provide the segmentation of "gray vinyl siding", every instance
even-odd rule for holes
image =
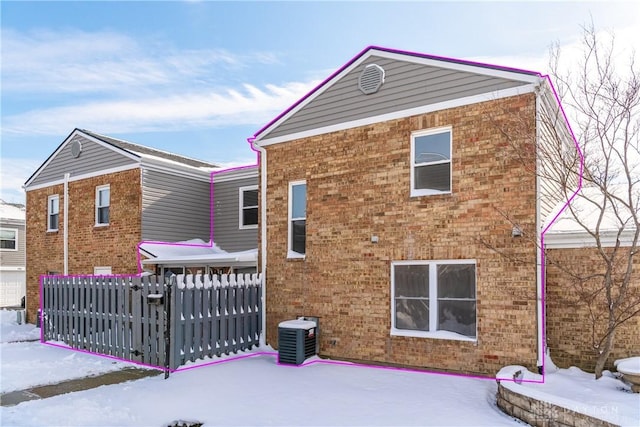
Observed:
[[[26,263],[26,241],[25,224],[18,224],[3,222],[0,223],[0,228],[12,229],[17,230],[17,238],[18,240],[17,251],[4,250],[0,250],[0,266],[7,267],[25,267]]]
[[[574,158],[578,156],[573,139],[566,127],[566,123],[560,111],[555,107],[549,105],[541,99],[537,120],[539,133],[538,138],[540,160],[539,161],[539,177],[540,218],[543,225],[549,218],[549,214],[557,207],[559,203],[567,200],[567,196],[573,193],[577,187],[577,175],[570,178],[566,189],[562,183],[566,177],[565,165],[570,163],[569,159]],[[551,161],[556,158],[562,158],[562,161]]]
[[[214,195],[214,242],[222,249],[230,252],[254,249],[258,247],[258,229],[240,229],[239,224],[239,188],[241,187],[258,185],[258,176],[254,177],[214,183],[213,193]]]
[[[209,241],[210,235],[210,183],[158,171],[154,171],[143,168],[142,179],[142,236],[143,240],[173,242],[199,238],[205,241]]]
[[[523,82],[413,63],[372,56],[338,81],[279,126],[261,138],[266,139],[394,112],[499,90],[525,85]],[[385,82],[377,93],[365,95],[358,88],[358,77],[365,66],[371,64],[377,64],[385,70]]]
[[[63,179],[65,173],[69,173],[72,178],[75,176],[93,173],[100,171],[137,163],[137,161],[108,148],[87,139],[80,135],[76,135],[64,145],[61,149],[42,170],[40,170],[38,175],[29,185],[37,185]],[[82,150],[79,158],[74,158],[71,153],[71,147],[74,140],[79,140],[82,145]]]

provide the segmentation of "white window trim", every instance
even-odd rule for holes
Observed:
[[[458,260],[420,260],[392,261],[390,270],[391,284],[391,327],[390,336],[396,336],[415,337],[422,338],[474,342],[478,342],[478,329],[477,308],[476,309],[476,325],[475,338],[463,335],[450,331],[437,330],[433,329],[429,331],[420,331],[400,329],[395,328],[395,288],[394,267],[404,265],[426,265],[459,264],[474,264],[476,275],[475,298],[477,307],[477,264],[475,259]],[[435,298],[429,298],[429,321],[430,329],[435,328],[438,322],[438,310],[433,308],[437,308],[437,297]],[[430,267],[429,295],[437,295],[437,269]]]
[[[112,275],[112,267],[110,266],[94,266],[94,274],[92,275],[99,276],[103,276]]]
[[[452,167],[453,163],[453,153],[452,149],[453,133],[451,126],[444,126],[446,127],[441,127],[415,131],[411,133],[410,155],[411,159],[410,180],[410,196],[415,197],[433,195],[452,194],[452,189],[453,171]],[[450,154],[450,159],[447,161],[437,162],[421,163],[420,166],[429,164],[448,163],[450,164],[450,176],[449,191],[440,191],[432,189],[415,189],[415,169],[418,165],[415,164],[415,138],[417,137],[449,132],[450,136],[450,144],[449,148]]]
[[[59,195],[55,194],[57,195],[52,195],[48,196],[47,201],[47,223],[46,227],[48,232],[54,232],[59,230],[60,218],[60,204]],[[51,212],[51,201],[53,200],[57,200],[58,202],[58,213],[57,211],[58,219],[58,228],[54,229],[50,228],[51,222],[51,216],[54,212]]]
[[[19,234],[18,229],[7,227],[0,227],[0,230],[11,231],[15,232],[14,233],[15,248],[14,249],[6,248],[0,248],[0,251],[13,252],[14,252],[18,251],[19,243],[18,238],[19,240]]]
[[[293,202],[292,191],[294,186],[301,185],[306,185],[306,180],[290,181],[289,183],[288,196],[288,222],[287,245],[287,258],[292,259],[304,259],[306,256],[306,252],[305,254],[301,254],[292,250],[292,221],[297,220],[306,219],[306,217],[299,217],[293,218],[292,215]],[[306,251],[306,245],[305,247],[305,253]]]
[[[110,188],[110,184],[105,185],[96,186],[95,197],[95,227],[104,227],[110,225],[111,217],[111,201]],[[109,222],[105,223],[98,223],[99,217],[99,209],[104,207],[109,207]],[[101,191],[106,189],[110,190],[109,191],[109,205],[105,206],[99,206],[99,195]]]
[[[243,224],[243,212],[246,207],[243,204],[243,195],[245,191],[258,191],[258,185],[254,185],[248,186],[239,187],[239,230],[250,229],[258,229],[258,224],[246,225]],[[254,208],[258,208],[257,204]],[[259,210],[258,213],[259,215]]]

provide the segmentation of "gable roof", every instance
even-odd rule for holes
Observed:
[[[37,187],[47,184],[51,181],[46,172],[39,180],[38,178],[53,161],[64,152],[65,148],[73,141],[79,138],[95,143],[95,147],[101,146],[102,155],[110,152],[118,157],[117,167],[121,169],[135,167],[143,165],[160,168],[180,173],[203,175],[203,179],[208,179],[208,173],[220,168],[215,164],[187,157],[103,135],[91,131],[75,128],[35,172],[28,178],[24,185],[25,188],[32,186]]]
[[[541,83],[542,77],[540,73],[532,71],[405,51],[375,46],[371,46],[366,48],[321,83],[314,89],[291,106],[255,133],[251,140],[265,145],[291,139],[283,136],[286,133],[301,137],[333,130],[332,126],[323,126],[353,121],[353,126],[337,126],[342,128],[353,127],[362,125],[365,117],[380,115],[379,119],[389,120],[384,109],[373,109],[358,116],[351,114],[366,102],[372,104],[389,101],[378,93],[368,96],[358,96],[359,100],[354,100],[355,86],[350,87],[351,93],[338,93],[334,89],[342,84],[342,80],[348,77],[352,82],[355,72],[375,61],[399,62],[413,66],[411,77],[418,76],[419,82],[413,81],[405,69],[398,71],[394,91],[401,84],[408,82],[413,85],[403,89],[410,91],[397,96],[404,104],[390,106],[408,113],[419,114],[415,107],[432,102],[437,109],[450,108],[440,101],[465,97],[461,93],[445,98],[427,100],[423,99],[415,99],[413,103],[403,101],[421,91],[422,95],[430,91],[424,89],[425,76],[435,70],[446,71],[458,74],[460,84],[465,84],[474,89],[470,94],[488,93],[498,90],[512,89],[513,94],[517,94],[517,89],[527,87],[522,93]],[[331,122],[312,125],[308,116],[302,110],[309,110],[314,103],[318,110],[332,110],[326,105],[329,97],[346,105]],[[288,129],[282,130],[297,119],[301,122],[307,122],[295,128],[290,125]],[[393,85],[385,78],[381,88]],[[439,82],[445,82],[449,77],[440,76]],[[473,82],[469,77],[477,77]],[[323,96],[328,99],[320,100]],[[399,77],[402,72],[405,76]]]
[[[150,147],[144,146],[127,141],[103,135],[90,131],[82,129],[78,129],[83,133],[91,136],[113,146],[121,149],[129,153],[139,157],[152,156],[194,167],[203,168],[218,168],[218,166],[214,164],[200,160],[191,158]]]

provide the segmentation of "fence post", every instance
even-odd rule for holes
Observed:
[[[167,379],[170,374],[170,369],[173,357],[172,355],[171,340],[172,332],[174,331],[172,319],[172,307],[174,303],[172,295],[172,287],[175,276],[171,277],[167,284],[163,273],[162,277],[162,284],[165,289],[165,320],[164,325],[165,357],[165,372],[164,378]]]

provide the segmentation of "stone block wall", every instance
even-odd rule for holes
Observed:
[[[498,129],[516,116],[528,123],[524,137],[535,138],[535,94],[518,96],[409,117],[267,146],[267,341],[277,348],[277,324],[302,315],[320,317],[320,353],[329,357],[462,372],[493,374],[505,365],[518,364],[536,369],[536,248],[533,239],[512,237],[512,221],[518,222],[527,237],[535,236],[536,178],[520,164],[523,155],[535,164],[532,154],[511,152],[510,144]],[[477,342],[391,336],[391,262],[399,260],[458,260],[475,260],[477,285]],[[452,194],[410,197],[410,132],[442,126],[452,126]],[[306,259],[287,259],[288,219],[288,182],[303,179],[307,182]],[[371,243],[371,236],[378,236],[378,243]]]

